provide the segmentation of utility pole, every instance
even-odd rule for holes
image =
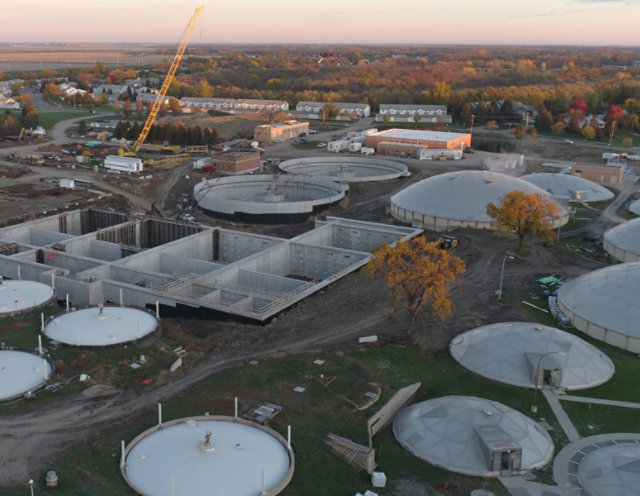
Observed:
[[[609,143],[609,150],[612,150],[612,147],[615,130],[616,123],[615,119],[612,123],[610,138]]]
[[[473,131],[474,121],[476,116],[474,115],[476,114],[472,114],[471,116],[471,120],[470,135],[472,135]]]
[[[526,115],[525,133],[528,132],[529,119],[529,115],[530,115],[528,111],[526,114]]]

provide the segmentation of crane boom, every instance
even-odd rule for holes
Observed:
[[[188,44],[201,11],[204,7],[204,4],[196,8],[190,20],[182,34],[180,39],[178,48],[168,72],[165,78],[160,91],[154,101],[152,108],[138,137],[131,149],[132,154],[137,154],[146,138],[153,124],[175,74]]]

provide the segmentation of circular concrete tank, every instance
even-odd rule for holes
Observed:
[[[640,262],[614,265],[585,274],[562,285],[558,290],[557,302],[560,310],[568,316],[575,327],[594,338],[635,353],[640,353],[640,305],[638,305],[638,296],[640,292]]]
[[[553,465],[553,476],[557,485],[566,490],[566,494],[576,494],[592,496],[640,496],[640,433],[612,433],[585,437],[571,443],[564,447],[555,458]]]
[[[546,191],[554,198],[571,201],[594,202],[608,201],[614,198],[614,193],[602,186],[592,181],[580,177],[567,174],[553,173],[538,173],[522,176],[521,179],[528,181]]]
[[[282,175],[258,175],[238,177],[223,177],[200,182],[194,188],[194,197],[203,211],[217,217],[238,220],[273,222],[293,222],[303,220],[313,213],[329,207],[338,202],[345,196],[346,188],[324,177],[313,177],[284,174]]]
[[[44,284],[36,282],[23,280],[0,280],[0,317],[15,315],[31,311],[51,303],[54,299],[54,292],[52,288]]]
[[[313,157],[288,160],[280,163],[279,168],[284,172],[292,174],[299,174],[317,177],[326,177],[337,182],[356,182],[379,181],[394,179],[400,177],[405,177],[409,175],[407,167],[403,164],[388,160],[344,156],[324,157]]]
[[[293,451],[287,444],[287,440],[270,428],[241,419],[221,416],[200,416],[175,420],[152,428],[139,435],[127,446],[121,472],[127,483],[140,494],[158,496],[184,495],[195,496],[217,495],[232,496],[278,495],[288,485],[293,475],[295,463]]]
[[[500,403],[476,397],[460,396],[446,396],[414,404],[400,411],[393,422],[393,433],[402,446],[414,455],[442,468],[467,475],[484,476],[500,476],[503,466],[495,467],[495,459],[488,459],[487,442],[492,443],[497,452],[521,453],[520,463],[514,463],[514,472],[541,468],[551,460],[554,449],[553,443],[548,433],[536,423],[521,413]]]
[[[569,390],[585,389],[605,383],[614,375],[615,370],[613,362],[603,352],[576,336],[558,329],[536,323],[522,322],[510,322],[485,325],[457,335],[450,343],[450,351],[454,359],[464,367],[473,372],[499,382],[528,388],[545,386],[545,370],[558,370],[553,379],[558,381],[552,385]]]
[[[27,350],[11,349],[0,349],[0,401],[4,401],[21,396],[30,391],[38,389],[47,382],[52,375],[53,371],[53,367],[51,363],[47,358]]]
[[[50,339],[74,346],[109,346],[137,340],[155,331],[158,327],[158,320],[147,311],[123,307],[93,307],[73,311],[53,317],[45,327],[44,333]]]
[[[640,199],[638,200],[632,201],[632,202],[628,204],[628,210],[632,213],[636,215],[640,215]]]
[[[492,229],[492,219],[486,212],[487,203],[499,204],[504,196],[512,191],[521,190],[528,194],[540,194],[549,198],[549,193],[527,181],[501,173],[486,171],[457,171],[439,175],[423,180],[408,187],[391,197],[391,214],[397,219],[415,226],[440,231],[466,227]],[[557,227],[564,225],[568,220],[568,212],[558,204],[560,219],[553,225]]]
[[[624,262],[633,262],[640,261],[640,218],[636,218],[625,222],[606,231],[603,236],[603,247],[608,253],[617,259]]]

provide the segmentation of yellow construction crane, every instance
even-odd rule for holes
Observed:
[[[127,146],[124,139],[122,140],[119,155],[132,156],[137,154],[146,138],[161,106],[165,97],[170,84],[175,74],[192,34],[201,11],[204,7],[204,4],[196,8],[190,20],[180,38],[177,51],[161,88],[153,104],[152,108],[140,133],[136,141],[131,148]]]

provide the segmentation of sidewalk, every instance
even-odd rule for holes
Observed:
[[[566,435],[570,442],[578,441],[581,437],[561,405],[558,396],[550,390],[542,388],[542,392],[548,402]]]

